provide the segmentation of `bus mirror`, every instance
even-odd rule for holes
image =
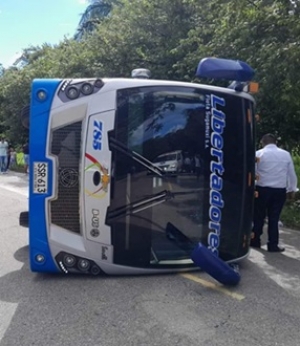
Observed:
[[[255,73],[253,69],[249,65],[244,62],[238,60],[234,60],[215,58],[205,58],[200,61],[196,72],[196,76],[199,77],[218,79],[232,80],[240,82],[245,82],[249,81],[253,78]]]
[[[256,122],[259,122],[260,120],[260,115],[258,114],[256,114],[255,117]]]

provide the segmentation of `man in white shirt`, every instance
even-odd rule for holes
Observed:
[[[256,187],[259,196],[255,199],[254,212],[253,229],[254,237],[251,241],[251,247],[260,248],[261,243],[260,238],[263,232],[264,221],[267,215],[268,217],[268,251],[273,252],[283,252],[284,248],[278,246],[279,234],[278,224],[281,212],[285,202],[287,193],[295,193],[297,190],[297,177],[295,171],[293,162],[290,153],[277,147],[275,135],[267,134],[262,137],[261,143],[264,148],[256,152],[257,162],[257,175],[258,177]]]
[[[0,172],[1,174],[6,173],[6,167],[7,157],[8,143],[2,138],[1,137],[0,144]]]

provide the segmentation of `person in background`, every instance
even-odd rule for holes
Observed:
[[[287,194],[293,196],[297,189],[297,177],[295,171],[293,162],[290,153],[277,147],[275,135],[267,134],[262,137],[261,142],[263,148],[256,152],[257,162],[257,174],[258,178],[256,184],[256,188],[258,195],[255,201],[254,208],[253,231],[254,237],[251,241],[250,245],[256,248],[260,248],[261,244],[260,238],[263,232],[264,222],[267,215],[268,218],[268,242],[267,246],[269,252],[282,252],[286,249],[278,246],[279,238],[279,230],[278,225],[281,212],[285,202]]]
[[[192,172],[191,171],[191,160],[189,156],[186,156],[184,160],[184,171],[188,173]]]
[[[15,165],[16,161],[16,153],[12,146],[9,146],[9,148],[7,154],[7,164],[6,169],[8,170],[13,166]]]
[[[16,156],[17,154],[14,148],[12,147],[11,146],[10,155],[10,167],[12,167],[16,165]]]
[[[6,171],[8,171],[10,166],[11,156],[11,146],[8,146],[7,153],[6,167]]]
[[[1,138],[0,143],[0,172],[1,174],[5,174],[7,170],[6,171],[7,159],[8,144],[7,141],[3,138]]]
[[[24,173],[27,174],[29,173],[29,146],[28,141],[27,143],[23,145],[24,161]]]

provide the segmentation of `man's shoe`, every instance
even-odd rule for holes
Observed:
[[[277,246],[275,247],[268,247],[268,252],[284,252],[285,250],[285,248]]]

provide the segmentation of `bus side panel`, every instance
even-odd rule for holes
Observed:
[[[53,182],[52,171],[52,161],[46,158],[46,152],[48,133],[49,116],[52,102],[56,91],[61,81],[59,80],[35,80],[32,85],[31,102],[30,127],[30,141],[29,139],[30,154],[29,213],[29,235],[30,257],[30,263],[32,271],[53,272],[60,272],[53,260],[48,243],[47,230],[47,220],[46,213],[47,199],[52,193]],[[46,98],[42,101],[39,100],[37,95],[40,90],[46,92]]]
[[[248,100],[244,100],[244,109],[246,121],[245,131],[246,149],[245,147],[246,163],[245,190],[244,194],[243,221],[241,234],[239,254],[244,257],[248,253],[249,249],[250,239],[252,227],[253,217],[254,198],[255,180],[255,135],[254,104]]]
[[[226,95],[215,92],[206,96],[206,121],[207,129],[205,133],[206,139],[206,155],[205,176],[210,187],[205,196],[209,202],[207,210],[205,212],[207,216],[208,236],[207,245],[218,255],[224,260],[228,261],[240,258],[247,254],[249,247],[244,241],[250,235],[251,229],[251,200],[249,200],[249,194],[253,189],[253,184],[248,188],[248,173],[254,169],[251,164],[253,157],[253,153],[248,152],[247,148],[253,146],[248,138],[246,124],[247,126],[247,111],[244,105],[251,102],[237,95]]]

